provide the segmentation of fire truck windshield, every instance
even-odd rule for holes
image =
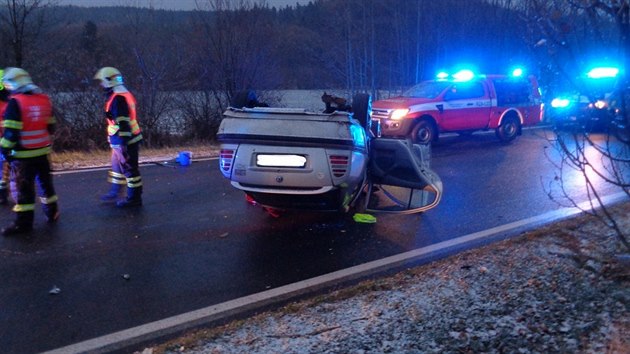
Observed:
[[[452,84],[447,81],[424,81],[414,86],[408,90],[403,93],[402,97],[423,98],[427,98],[432,99],[436,97],[448,87]]]

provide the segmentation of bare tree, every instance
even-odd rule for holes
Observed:
[[[252,90],[275,89],[279,81],[276,63],[271,57],[275,27],[267,16],[270,12],[265,1],[235,0],[197,0],[197,10],[194,14],[193,26],[188,40],[191,52],[191,84],[199,90],[186,95],[180,95],[177,99],[185,117],[187,136],[192,139],[207,139],[214,136],[221,120],[221,114],[241,90]]]
[[[138,101],[141,123],[147,145],[161,145],[168,144],[171,133],[175,133],[176,110],[173,90],[181,86],[180,82],[184,80],[181,76],[182,68],[189,64],[183,52],[183,40],[181,32],[174,28],[164,28],[161,16],[165,14],[155,9],[151,0],[146,8],[140,8],[140,1],[126,3],[133,6],[127,12],[126,38],[128,58],[131,66],[127,75],[132,85],[130,89],[136,94]],[[157,36],[161,40],[154,40]]]
[[[10,47],[13,53],[13,65],[19,67],[23,66],[25,51],[29,45],[34,45],[39,38],[42,31],[45,25],[46,14],[46,10],[57,3],[53,0],[5,0],[6,8],[6,12],[2,12],[1,18],[1,26],[4,37],[10,41]]]
[[[629,86],[627,72],[630,67],[630,26],[629,21],[630,1],[626,0],[595,1],[563,0],[548,1],[544,0],[528,0],[526,11],[533,32],[543,37],[537,43],[546,49],[545,56],[551,72],[556,72],[555,79],[564,78],[569,81],[576,76],[575,69],[581,67],[581,61],[588,53],[597,49],[588,45],[593,43],[610,48],[619,48],[618,55],[626,70],[622,70],[616,91],[618,105],[615,112],[616,116],[605,135],[591,134],[588,130],[570,131],[557,131],[551,140],[554,153],[547,154],[557,167],[558,174],[547,186],[548,195],[554,200],[567,202],[569,205],[579,207],[579,203],[569,190],[568,185],[577,183],[574,176],[578,175],[590,202],[589,207],[582,210],[598,217],[614,231],[620,241],[626,248],[630,249],[626,230],[621,229],[603,199],[604,194],[616,190],[630,196],[630,142],[627,138],[628,120],[628,90]]]

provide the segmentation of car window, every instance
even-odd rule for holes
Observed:
[[[483,97],[485,93],[483,85],[481,82],[472,82],[468,83],[461,83],[455,84],[448,90],[444,96],[445,100],[457,100],[474,98]]]
[[[526,104],[530,101],[531,85],[527,80],[507,79],[499,79],[494,81],[497,98],[497,102],[498,106]]]
[[[431,99],[436,97],[444,91],[451,83],[444,81],[426,81],[418,84],[403,93],[403,97],[422,98],[427,98]]]

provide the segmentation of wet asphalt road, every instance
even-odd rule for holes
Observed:
[[[242,193],[232,188],[219,172],[217,160],[197,162],[188,167],[173,168],[151,165],[141,167],[145,187],[144,206],[136,210],[122,210],[98,202],[98,196],[107,189],[105,170],[56,175],[55,180],[62,213],[60,222],[51,229],[44,222],[41,210],[37,208],[34,238],[29,240],[0,238],[0,351],[7,353],[30,353],[53,349],[276,287],[544,213],[559,207],[546,196],[543,185],[553,179],[555,169],[545,156],[551,145],[544,137],[544,130],[530,130],[511,145],[501,145],[492,134],[460,138],[444,138],[433,149],[432,166],[444,182],[444,198],[438,207],[424,214],[408,216],[378,215],[378,223],[371,225],[353,223],[351,215],[289,213],[278,219],[271,218],[259,208],[247,204]],[[5,225],[12,216],[8,207],[1,207],[0,222]],[[61,293],[53,295],[48,292],[57,286]],[[572,188],[580,186],[577,178]]]

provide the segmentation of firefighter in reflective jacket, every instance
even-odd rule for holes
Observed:
[[[127,185],[127,195],[125,199],[117,201],[117,207],[133,207],[142,205],[142,189],[143,184],[138,165],[139,157],[139,143],[143,139],[136,115],[136,102],[134,97],[123,84],[123,79],[120,71],[112,67],[102,67],[93,78],[98,80],[105,91],[107,99],[104,109],[107,123],[107,131],[108,141],[112,150],[111,167],[108,180],[111,184],[109,192],[102,196],[101,200],[105,202],[116,201],[123,185]]]
[[[9,164],[2,156],[0,153],[0,167],[1,171],[0,182],[0,205],[6,205],[8,202],[9,180],[10,168]],[[1,82],[4,70],[0,69],[0,139],[1,139],[3,130],[2,127],[2,122],[5,110],[8,103],[9,95],[8,90],[5,89]]]
[[[42,92],[40,88],[33,84],[30,75],[24,70],[20,68],[6,68],[2,80],[4,86],[11,94],[3,119],[3,136],[0,142],[1,153],[9,163],[11,170],[11,189],[16,203],[13,210],[16,214],[16,218],[14,222],[2,230],[2,235],[7,236],[31,232],[33,226],[35,197],[35,180],[38,184],[43,211],[49,223],[54,223],[59,219],[58,198],[54,189],[48,156],[51,151],[52,135],[55,124],[52,105],[49,97]]]

